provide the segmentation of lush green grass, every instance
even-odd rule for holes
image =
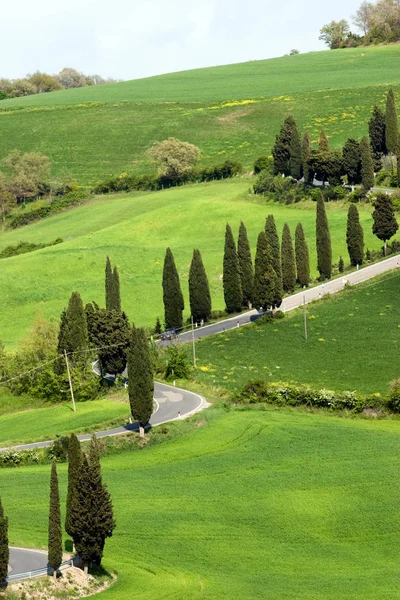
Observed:
[[[72,291],[81,291],[84,302],[95,301],[104,305],[104,266],[107,253],[120,269],[123,305],[129,316],[138,325],[154,325],[157,316],[163,317],[161,280],[165,247],[170,246],[174,252],[186,301],[185,316],[189,317],[189,304],[187,298],[187,277],[193,248],[200,248],[210,281],[214,309],[224,308],[221,278],[225,224],[228,220],[236,233],[242,218],[248,228],[251,245],[254,252],[258,233],[263,228],[267,214],[273,213],[280,231],[285,221],[289,223],[293,234],[297,221],[302,221],[309,242],[312,271],[316,275],[315,226],[315,203],[286,206],[273,203],[266,205],[247,193],[252,182],[249,178],[229,181],[183,187],[143,196],[121,196],[101,198],[81,207],[0,236],[0,248],[19,241],[44,242],[53,240],[59,236],[65,239],[64,243],[38,251],[2,260],[0,274],[0,337],[9,348],[25,335],[38,310],[45,316],[58,318]],[[340,254],[346,257],[345,227],[347,210],[333,203],[327,207],[333,245],[333,256],[337,263]],[[361,221],[364,227],[366,247],[378,248],[381,244],[371,233],[371,207],[360,208]]]
[[[15,396],[10,393],[5,387],[0,387],[0,415],[16,412],[33,408],[38,408],[43,406],[43,402],[37,399],[31,398],[27,396]]]
[[[202,150],[202,163],[216,163],[228,157],[239,158],[249,169],[257,156],[270,152],[271,145],[282,121],[289,113],[294,115],[302,129],[308,128],[314,142],[323,126],[335,147],[348,137],[359,137],[367,133],[367,126],[372,104],[383,103],[389,85],[400,91],[399,59],[400,46],[388,46],[328,51],[184,72],[116,84],[50,93],[0,102],[0,159],[16,147],[24,151],[42,151],[52,159],[54,178],[67,171],[84,184],[93,184],[111,175],[117,175],[125,171],[145,171],[150,168],[145,152],[153,141],[173,136],[195,143]]]
[[[232,411],[206,423],[190,435],[143,451],[108,457],[103,460],[103,473],[112,495],[117,522],[115,536],[106,543],[104,567],[118,572],[118,581],[103,595],[110,599],[171,600],[239,598],[246,600],[258,598],[323,600],[354,599],[394,600],[398,598],[399,530],[398,484],[398,457],[400,450],[400,421],[351,420],[290,412]],[[0,486],[3,503],[9,517],[10,542],[16,545],[46,548],[47,541],[49,466],[0,470]],[[66,465],[59,465],[62,499],[66,493]]]
[[[396,271],[356,287],[326,298],[307,307],[308,339],[304,340],[303,309],[288,313],[283,320],[262,326],[251,325],[225,334],[202,340],[196,345],[199,368],[197,378],[235,391],[250,379],[261,379],[310,384],[315,387],[333,389],[338,391],[353,390],[368,394],[386,392],[389,381],[400,376],[399,358],[400,352],[400,314],[398,306],[400,283],[400,272]]]
[[[17,444],[52,439],[57,435],[65,435],[71,432],[79,433],[88,430],[103,428],[115,423],[122,424],[126,423],[129,413],[129,408],[126,403],[107,400],[98,400],[93,402],[77,403],[77,412],[73,413],[72,404],[61,404],[5,414],[0,415],[0,446],[4,447]],[[16,403],[21,399],[15,398]],[[20,409],[24,408],[22,403]]]

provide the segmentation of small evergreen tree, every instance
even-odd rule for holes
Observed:
[[[310,279],[309,252],[302,224],[298,223],[296,227],[295,234],[295,252],[296,260],[297,280],[299,284],[303,287],[309,285]]]
[[[397,112],[395,98],[394,93],[392,88],[390,88],[387,95],[385,118],[385,138],[387,151],[392,154],[396,155],[398,146],[399,132]]]
[[[49,524],[48,533],[48,562],[53,571],[54,578],[56,578],[58,570],[62,562],[62,536],[61,523],[60,500],[58,483],[58,479],[55,460],[53,460],[51,469],[50,492]]]
[[[365,190],[369,190],[373,186],[374,182],[374,169],[371,148],[368,138],[364,136],[361,141],[360,147],[361,159],[361,176],[362,184]]]
[[[121,313],[121,303],[120,286],[120,282],[118,268],[115,266],[113,270],[112,279],[112,302],[111,309]]]
[[[266,280],[265,275],[267,268],[268,259],[267,254],[267,241],[265,232],[261,232],[258,236],[257,242],[255,259],[254,282],[253,294],[254,304],[257,308],[266,308],[267,297]]]
[[[115,375],[121,374],[125,370],[127,358],[127,352],[130,342],[130,336],[129,323],[125,313],[101,308],[94,302],[87,305],[85,308],[87,319],[89,339],[90,345],[96,350],[100,364],[101,371],[104,375],[107,373]]]
[[[223,266],[223,282],[224,296],[226,307],[228,313],[238,312],[241,310],[242,302],[242,292],[241,283],[239,261],[231,228],[228,223],[226,226],[224,255]]]
[[[355,204],[350,204],[348,211],[346,241],[351,264],[354,266],[362,264],[364,255],[364,240],[363,229],[360,223],[358,210]]]
[[[75,434],[71,434],[69,438],[68,449],[68,485],[66,505],[65,529],[68,535],[74,539],[74,525],[71,514],[71,509],[76,495],[76,491],[79,480],[79,474],[82,461],[82,453],[80,443]]]
[[[316,236],[317,258],[317,266],[320,276],[320,280],[328,279],[331,277],[332,269],[332,258],[331,239],[324,201],[322,194],[320,193],[317,201],[316,216]]]
[[[274,216],[272,214],[267,216],[266,221],[265,227],[265,231],[267,243],[271,249],[272,265],[278,277],[281,277],[281,268],[280,245],[279,238],[275,222]]]
[[[369,122],[369,135],[373,158],[375,171],[379,171],[382,167],[381,161],[383,154],[387,154],[386,141],[386,133],[385,114],[375,105],[374,105],[370,121]]]
[[[396,219],[392,200],[388,194],[378,193],[374,203],[374,209],[372,216],[374,221],[372,231],[378,238],[384,242],[384,254],[386,257],[387,245],[387,241],[398,231],[398,224]]]
[[[309,166],[308,162],[311,155],[311,143],[309,134],[306,132],[304,135],[302,145],[302,165],[304,180],[306,184],[312,184],[313,180],[313,173]]]
[[[274,145],[271,152],[272,152],[274,169],[274,175],[282,174],[286,175],[290,175],[290,151],[291,135],[292,131],[291,122],[285,119],[279,133],[276,137]]]
[[[141,437],[144,433],[143,429],[149,421],[153,410],[154,384],[153,366],[145,330],[143,329],[132,328],[132,340],[131,347],[128,353],[128,389],[131,411],[133,418],[139,422]]]
[[[344,262],[342,256],[340,256],[339,263],[338,262],[338,267],[339,273],[343,273],[344,271]]]
[[[0,497],[0,583],[4,582],[8,574],[9,553],[8,530],[8,519],[5,515],[1,499]]]
[[[211,298],[209,284],[199,249],[194,250],[189,272],[189,295],[191,312],[194,322],[197,322],[202,320],[206,321],[210,318],[211,312]]]
[[[238,256],[240,271],[242,294],[242,302],[243,306],[250,306],[253,301],[253,281],[254,279],[253,266],[249,242],[245,225],[242,220],[239,228],[238,247]]]
[[[320,153],[329,153],[330,151],[328,139],[324,130],[321,130],[318,145],[318,149]]]
[[[113,302],[113,276],[111,262],[109,257],[107,256],[106,260],[105,275],[105,290],[106,308],[111,311]]]
[[[164,261],[163,274],[163,279],[162,283],[163,287],[163,293],[165,328],[172,328],[181,329],[183,324],[183,319],[184,301],[181,289],[179,276],[171,250],[167,247]]]
[[[285,223],[283,229],[281,250],[282,272],[282,280],[283,290],[287,292],[293,291],[295,286],[296,276],[295,258],[291,234],[290,229],[287,223]]]
[[[289,152],[290,156],[289,163],[290,174],[294,179],[299,180],[303,177],[303,157],[301,137],[300,136],[297,125],[294,119],[292,119],[291,126],[291,134],[290,139]]]
[[[344,172],[347,176],[349,185],[355,185],[361,183],[361,153],[360,146],[359,142],[352,138],[349,138],[343,147],[343,168]]]
[[[157,317],[155,326],[154,330],[154,334],[158,336],[161,335],[162,331],[161,323],[159,317]]]
[[[63,354],[65,349],[70,355],[70,361],[72,365],[85,365],[87,360],[86,352],[88,349],[88,334],[86,314],[83,305],[79,292],[73,292],[71,296],[67,307],[61,315],[59,335],[58,338],[58,353]]]

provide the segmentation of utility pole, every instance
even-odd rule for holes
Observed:
[[[76,412],[76,405],[75,403],[73,390],[71,377],[70,372],[69,363],[67,353],[65,349],[64,348],[64,353],[65,357],[67,370],[69,382],[71,396],[73,407],[73,411]]]
[[[303,299],[304,315],[304,335],[306,341],[307,339],[307,324],[306,305],[306,300],[305,295],[303,295]]]
[[[192,337],[193,355],[193,360],[194,368],[196,368],[196,357],[195,346],[195,342],[194,325],[193,316],[191,316],[192,333]]]

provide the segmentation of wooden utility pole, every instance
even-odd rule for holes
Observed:
[[[196,368],[196,357],[195,346],[195,342],[194,325],[193,316],[191,316],[192,332],[192,337],[193,355],[193,360],[194,368]]]
[[[67,370],[69,382],[71,396],[73,407],[74,412],[76,412],[76,407],[73,390],[71,377],[69,365],[68,356],[66,350],[64,350],[64,352],[66,363]]]

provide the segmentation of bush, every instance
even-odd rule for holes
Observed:
[[[265,170],[272,174],[273,172],[273,158],[271,157],[265,156],[261,156],[255,161],[253,169],[254,173],[255,174],[259,174],[260,172]]]
[[[58,462],[66,462],[68,457],[69,436],[56,436],[56,438],[50,447],[46,450],[47,457],[51,460],[55,459]]]
[[[165,380],[178,379],[188,379],[190,376],[191,368],[186,350],[185,348],[177,346],[168,346],[166,353],[166,363],[164,373]]]
[[[0,253],[0,259],[18,255],[31,252],[40,249],[47,247],[56,245],[63,242],[62,238],[58,238],[52,242],[47,244],[43,243],[38,244],[26,242],[20,242],[14,246],[11,245],[4,248]]]
[[[39,455],[36,451],[32,450],[26,451],[18,451],[11,449],[9,449],[4,452],[0,454],[0,467],[17,467],[23,464],[37,464],[39,461]]]
[[[397,176],[396,171],[392,172],[392,169],[383,169],[377,173],[375,181],[375,185],[380,187],[393,188],[397,188]]]
[[[400,378],[390,382],[389,387],[388,399],[387,404],[388,408],[393,412],[398,413],[400,412]]]

